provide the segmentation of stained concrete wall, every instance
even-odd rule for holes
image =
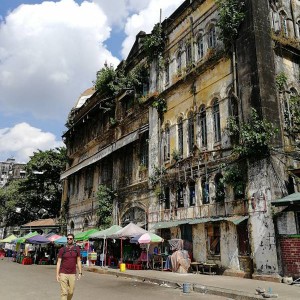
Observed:
[[[193,226],[192,230],[193,238],[193,256],[195,261],[202,262],[206,262],[207,260],[207,254],[206,235],[205,224],[198,224]]]
[[[229,222],[221,222],[220,231],[221,229],[221,238],[220,242],[221,256],[221,266],[232,269],[236,270],[240,270],[239,269],[238,248],[236,227],[233,223]]]
[[[294,211],[287,211],[289,212],[284,212],[280,214],[277,218],[277,223],[276,221],[277,226],[278,234],[282,235],[297,234],[297,228],[295,219],[295,215]]]
[[[251,198],[251,212],[249,221],[250,223],[251,247],[254,266],[254,273],[267,275],[272,274],[277,275],[278,271],[278,265],[276,248],[274,224],[272,218],[270,201],[274,198],[274,189],[273,187],[278,185],[277,179],[277,175],[271,165],[270,160],[261,160],[261,161],[253,163],[249,165],[248,174],[249,185],[248,186],[248,197]]]

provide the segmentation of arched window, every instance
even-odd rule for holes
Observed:
[[[165,67],[165,83],[166,85],[169,84],[170,77],[170,73],[169,68],[170,70],[169,65],[170,67],[169,62],[166,62]]]
[[[164,153],[164,161],[166,161],[170,159],[170,128],[168,123],[165,128],[164,139],[164,149],[163,147],[164,151],[163,151]]]
[[[201,147],[206,147],[207,145],[207,129],[206,114],[206,110],[204,105],[203,104],[200,108],[200,110],[198,118],[199,121],[198,122],[200,129],[201,139],[200,143]]]
[[[190,182],[189,185],[189,202],[190,206],[195,206],[196,202],[195,187],[195,182]]]
[[[184,189],[183,184],[179,184],[178,188],[177,189],[177,207],[179,208],[184,207]]]
[[[149,148],[148,143],[148,132],[144,133],[143,134],[140,141],[140,164],[146,167],[148,167]]]
[[[215,196],[216,202],[223,202],[225,198],[225,190],[223,181],[223,177],[222,174],[218,173],[215,177]]]
[[[70,233],[74,233],[74,223],[72,220],[70,223]]]
[[[202,59],[204,55],[204,45],[203,36],[204,35],[200,34],[197,39],[197,54],[198,60]]]
[[[177,72],[178,74],[181,73],[182,69],[182,63],[181,56],[181,52],[180,50],[177,54],[176,59],[177,68]]]
[[[89,224],[88,220],[86,219],[84,219],[83,230],[83,231],[87,229]]]
[[[189,153],[192,153],[194,145],[194,117],[192,112],[190,112],[188,119],[188,145]]]
[[[170,209],[170,189],[169,187],[165,187],[164,190],[164,209]]]
[[[186,44],[186,65],[187,67],[191,65],[192,61],[192,47],[190,42]]]
[[[182,118],[179,118],[178,123],[178,148],[179,154],[182,158],[183,154],[183,122]]]
[[[280,19],[281,29],[282,34],[287,37],[288,35],[287,19],[286,13],[282,11],[281,11],[279,15],[280,15]]]
[[[209,184],[208,182],[204,177],[201,182],[202,192],[202,198],[203,204],[208,204],[210,202],[209,191]]]
[[[220,112],[218,100],[216,99],[213,103],[213,116],[214,134],[214,140],[215,142],[219,142],[221,140],[221,136],[220,119]]]
[[[216,46],[216,30],[214,25],[213,25],[209,28],[208,33],[208,48],[215,48]]]

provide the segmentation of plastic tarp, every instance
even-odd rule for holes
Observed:
[[[1,243],[11,243],[12,241],[17,239],[17,237],[13,234],[9,236],[2,240],[0,240]]]
[[[131,222],[126,226],[115,233],[109,236],[106,237],[116,239],[119,238],[131,238],[144,233],[148,233],[147,232],[146,230]]]
[[[130,241],[132,243],[146,244],[153,243],[158,243],[163,241],[163,238],[153,233],[147,232],[148,233],[141,234],[132,238]]]
[[[32,244],[46,244],[50,243],[50,240],[45,237],[41,235],[36,235],[34,236],[26,239],[26,242]]]
[[[90,235],[98,231],[98,229],[91,229],[89,230],[75,234],[75,240],[78,241],[85,241],[89,239]]]
[[[300,204],[300,193],[298,192],[294,192],[296,193],[291,194],[280,199],[278,199],[271,201],[271,204],[275,206],[287,206],[293,204]]]
[[[50,233],[43,236],[47,237],[46,238],[52,242],[54,242],[56,240],[61,238],[63,236],[54,233]]]
[[[38,235],[38,232],[34,231],[35,232],[31,232],[13,241],[15,243],[25,243],[26,239],[30,238],[34,236]]]
[[[117,225],[114,225],[106,229],[100,231],[94,232],[96,233],[91,234],[89,238],[92,239],[104,239],[108,236],[113,234],[122,229],[122,227]]]
[[[63,245],[67,243],[67,237],[65,236],[62,237],[54,241],[54,243],[59,245]]]

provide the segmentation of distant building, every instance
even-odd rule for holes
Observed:
[[[3,188],[7,183],[7,182],[11,180],[24,178],[26,173],[24,167],[27,165],[23,163],[17,163],[14,158],[9,158],[5,161],[0,161],[0,188]]]

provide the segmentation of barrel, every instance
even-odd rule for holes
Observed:
[[[191,287],[190,283],[183,283],[183,293],[190,293]]]
[[[126,264],[124,263],[120,263],[120,271],[122,272],[126,271]]]

